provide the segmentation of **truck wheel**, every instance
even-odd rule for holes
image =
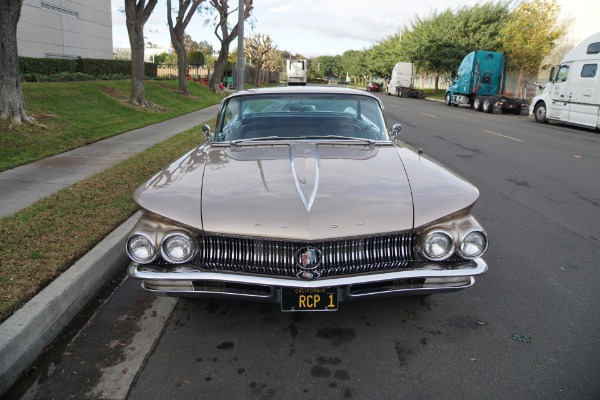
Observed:
[[[486,113],[491,113],[493,109],[493,102],[491,97],[486,97],[488,96],[484,97],[482,107],[482,111]]]
[[[546,123],[548,122],[546,118],[546,106],[544,102],[537,103],[534,109],[534,117],[537,123]]]
[[[447,94],[446,92],[445,99],[445,103],[447,106],[451,106],[451,96],[449,92]]]
[[[420,90],[418,91],[417,92],[417,98],[420,99],[424,99],[425,97],[424,92]]]
[[[482,101],[481,96],[476,96],[473,101],[473,108],[477,111],[482,111]]]

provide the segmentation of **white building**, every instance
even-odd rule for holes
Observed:
[[[24,0],[17,28],[18,51],[20,56],[43,58],[86,58],[113,59],[111,0]]]

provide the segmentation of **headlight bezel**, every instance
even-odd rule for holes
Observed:
[[[159,254],[155,241],[148,235],[144,233],[140,232],[135,232],[131,235],[130,235],[126,242],[126,252],[130,259],[140,264],[147,264],[152,262],[158,258]],[[133,255],[130,244],[134,238],[139,237],[146,239],[150,245],[152,249],[152,257],[144,259],[138,257]]]
[[[460,239],[460,243],[456,250],[458,255],[463,258],[471,260],[481,257],[486,251],[488,247],[489,242],[487,234],[483,230],[479,229],[472,229],[463,234]],[[484,241],[484,245],[483,246],[478,253],[476,253],[473,255],[469,255],[464,252],[463,247],[464,246],[468,236],[474,234],[481,235]]]
[[[182,264],[188,262],[193,259],[196,255],[198,251],[198,247],[197,242],[195,237],[188,232],[181,230],[173,230],[165,233],[165,234],[162,238],[160,248],[160,253],[163,259],[168,262],[174,264]],[[189,254],[185,258],[177,259],[173,257],[168,252],[166,246],[171,238],[172,239],[177,236],[179,236],[186,239],[189,243],[191,250]]]
[[[431,261],[442,261],[447,259],[452,256],[455,251],[455,237],[449,232],[445,230],[439,229],[433,229],[423,233],[423,234],[420,238],[418,248],[420,253],[427,259]],[[449,246],[443,254],[436,256],[429,254],[426,249],[428,240],[436,235],[440,235],[444,236],[449,239]]]

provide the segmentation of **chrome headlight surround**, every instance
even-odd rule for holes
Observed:
[[[454,237],[450,233],[440,230],[434,230],[424,233],[420,238],[418,244],[419,251],[426,259],[433,261],[441,261],[450,257],[453,253],[455,249]]]
[[[126,253],[132,260],[141,264],[146,264],[155,260],[158,256],[158,252],[154,241],[147,235],[138,232],[129,237],[126,243]],[[145,248],[147,253],[145,257],[142,255]]]
[[[480,257],[487,250],[488,244],[488,240],[487,236],[484,231],[478,230],[472,230],[467,233],[462,237],[460,241],[460,245],[457,249],[457,254],[466,259],[474,259]]]
[[[187,232],[177,230],[179,231],[172,231],[166,234],[163,238],[160,251],[163,258],[168,262],[175,264],[181,264],[189,261],[197,254],[198,246],[194,237]]]

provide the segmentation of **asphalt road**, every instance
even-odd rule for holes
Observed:
[[[219,399],[600,399],[600,301],[597,289],[600,285],[600,133],[552,124],[541,125],[526,117],[484,114],[435,102],[382,96],[390,123],[402,122],[402,139],[472,181],[482,193],[473,212],[488,231],[491,244],[485,258],[491,269],[466,291],[423,298],[393,298],[341,304],[338,313],[281,314],[278,305],[208,300],[175,300],[144,293],[133,280],[118,278],[97,302],[32,370],[30,382],[23,381],[8,398],[111,398],[150,399],[174,398]]]

